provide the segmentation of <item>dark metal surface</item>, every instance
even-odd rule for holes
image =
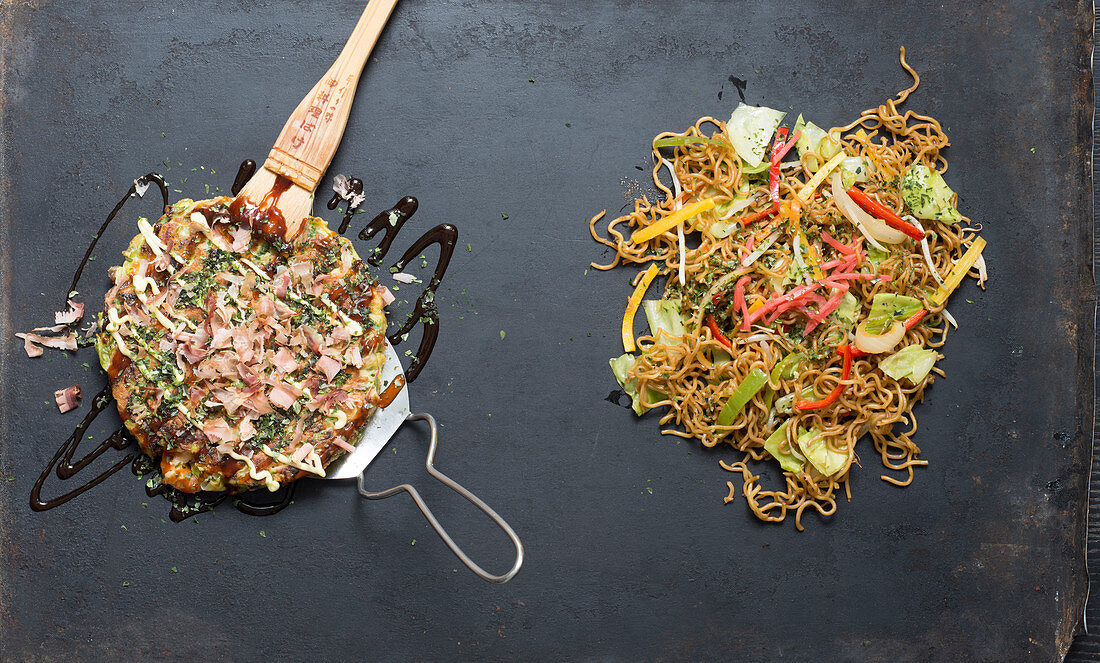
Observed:
[[[408,239],[444,220],[460,227],[461,244],[440,292],[440,345],[415,386],[414,400],[442,424],[439,465],[512,521],[530,553],[523,572],[506,587],[490,586],[459,567],[408,502],[365,503],[350,485],[309,481],[280,515],[260,520],[223,508],[176,525],[167,521],[167,506],[124,472],[63,508],[32,514],[26,501],[33,479],[81,415],[57,415],[51,391],[78,381],[90,395],[103,383],[91,351],[27,360],[12,333],[48,322],[88,236],[134,177],[156,167],[191,198],[228,187],[240,159],[263,157],[289,112],[334,58],[362,7],[350,2],[71,3],[0,0],[0,660],[702,660],[1059,661],[1080,623],[1085,593],[1085,502],[1093,417],[1093,284],[1091,265],[1091,6],[1084,3],[823,3],[483,3],[406,0],[398,7],[362,82],[334,170],[364,179],[368,211],[384,210],[406,193],[421,199]],[[741,502],[722,505],[728,454],[658,436],[656,423],[603,400],[614,385],[605,361],[620,352],[616,331],[629,273],[585,274],[599,247],[587,239],[586,217],[624,204],[623,190],[646,187],[647,140],[659,130],[684,127],[701,114],[726,115],[738,101],[728,75],[748,79],[747,100],[804,112],[821,125],[838,124],[909,84],[895,59],[902,43],[925,80],[909,105],[950,127],[950,182],[970,215],[984,222],[992,280],[985,293],[966,283],[951,306],[959,322],[941,364],[947,372],[918,408],[919,441],[930,464],[906,490],[880,483],[872,451],[853,480],[854,499],[827,522],[807,517],[807,532],[756,523]],[[506,565],[506,541],[444,489],[425,485],[426,499],[472,555]],[[427,442],[410,428],[371,467],[368,485],[427,481],[421,465]],[[92,309],[134,225],[112,229],[83,288]]]

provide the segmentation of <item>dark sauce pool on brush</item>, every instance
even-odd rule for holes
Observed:
[[[102,472],[58,497],[42,499],[44,485],[53,469],[62,481],[71,480],[109,449],[125,450],[137,444],[124,427],[118,428],[77,461],[72,460],[96,417],[111,409],[113,400],[109,383],[91,401],[91,408],[84,419],[58,449],[33,486],[29,504],[34,511],[44,511],[59,506],[98,485],[129,464],[134,475],[146,477],[146,493],[150,496],[162,495],[172,505],[170,518],[174,523],[209,510],[231,498],[235,507],[243,513],[256,516],[273,515],[292,503],[297,483],[292,483],[276,492],[274,500],[263,500],[256,493],[234,494],[203,492],[188,495],[163,483],[157,462],[135,449]],[[433,274],[407,322],[388,339],[397,346],[419,321],[424,320],[424,332],[416,354],[406,373],[404,381],[414,381],[430,355],[438,336],[438,317],[433,298],[452,257],[457,240],[457,229],[451,224],[440,224],[420,237],[393,266],[399,271],[431,244],[440,244],[440,255]],[[368,240],[384,229],[380,245],[371,251],[367,262],[376,267],[382,264],[400,230],[417,209],[418,200],[408,195],[390,209],[376,216],[358,235],[361,240]],[[232,216],[254,222],[261,233],[282,235],[285,231],[285,220],[275,207],[281,194],[290,188],[290,180],[277,176],[275,184],[259,205],[241,202]],[[112,210],[93,238],[74,274],[69,291],[76,290],[85,268],[99,240],[127,202],[142,195],[152,184],[157,186],[162,198],[162,213],[169,205],[168,190],[163,178],[154,172],[137,179]],[[248,159],[239,166],[231,191],[235,197],[257,171],[257,162]],[[357,208],[349,204],[340,226],[341,235],[346,231]],[[353,193],[362,193],[362,180],[351,177],[348,184]],[[398,390],[396,379],[382,396],[392,401]],[[328,203],[332,210],[338,205],[339,195]]]

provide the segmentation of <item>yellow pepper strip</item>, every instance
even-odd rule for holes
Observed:
[[[709,198],[691,203],[646,227],[634,232],[631,238],[631,242],[638,244],[649,240],[675,227],[682,222],[702,212],[713,208],[715,204],[714,198]]]
[[[748,311],[750,314],[754,312],[764,306],[765,300],[761,299],[757,299],[750,307],[749,305]]]
[[[843,160],[847,157],[847,154],[842,150],[827,162],[804,186],[798,194],[798,198],[804,203],[808,203],[813,194],[816,190],[835,168],[839,166]]]
[[[633,352],[636,348],[633,330],[634,318],[647,288],[659,272],[657,265],[652,263],[642,277],[629,299],[624,315],[622,325],[622,339],[625,352]]]
[[[959,261],[954,265],[946,279],[944,284],[929,297],[929,302],[936,307],[943,306],[949,296],[959,285],[967,273],[973,266],[984,249],[986,242],[983,238],[977,237],[974,242]]]

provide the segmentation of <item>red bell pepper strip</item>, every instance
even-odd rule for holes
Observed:
[[[825,398],[815,401],[798,400],[794,406],[801,411],[824,408],[832,404],[837,400],[844,389],[843,381],[848,379],[850,375],[853,356],[855,350],[848,345],[839,345],[836,351],[844,357],[844,361],[842,370],[841,381]]]
[[[911,316],[904,322],[904,326],[907,331],[913,328],[926,314],[927,310],[923,308]]]
[[[763,210],[740,217],[739,222],[742,226],[747,226],[777,213],[778,211],[778,206],[773,203],[771,206]]]
[[[777,208],[781,201],[779,193],[780,161],[776,157],[783,144],[777,142],[772,149],[772,158],[769,170],[769,195],[773,203]]]
[[[732,342],[721,332],[712,314],[708,313],[706,319],[706,323],[712,334],[716,339],[730,350],[733,350]]]
[[[772,163],[779,163],[792,147],[794,147],[801,135],[801,131],[795,131],[787,142],[781,145],[777,151],[773,149],[771,157]],[[780,127],[777,133],[780,140],[786,133],[786,127]]]
[[[870,214],[882,220],[890,226],[902,232],[913,239],[919,241],[924,238],[924,233],[889,209],[854,186],[847,191],[849,195],[857,205]]]

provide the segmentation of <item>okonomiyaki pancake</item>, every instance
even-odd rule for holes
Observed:
[[[166,483],[182,491],[244,491],[263,486],[270,490],[308,475],[325,476],[325,467],[356,444],[359,430],[377,408],[385,349],[385,290],[370,275],[348,240],[331,231],[321,218],[307,218],[290,240],[249,214],[231,208],[231,197],[201,201],[181,200],[155,223],[139,219],[139,232],[124,253],[125,262],[109,271],[114,284],[107,294],[95,344],[124,423],[148,456],[159,461]]]

